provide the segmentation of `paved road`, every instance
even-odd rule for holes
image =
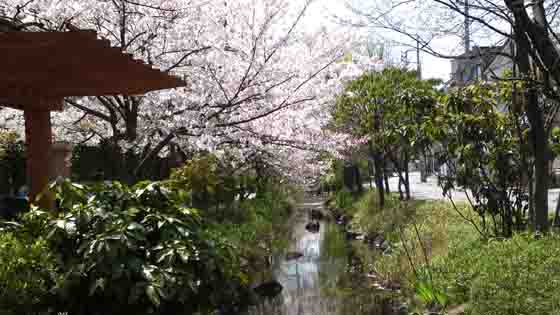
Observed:
[[[417,199],[434,200],[447,199],[443,197],[442,189],[437,184],[437,177],[429,177],[427,183],[421,183],[420,178],[420,172],[410,172],[410,178],[411,194],[413,198]],[[549,212],[554,212],[557,200],[560,193],[560,188],[556,188],[554,189],[549,189],[548,194],[548,200]],[[389,180],[389,185],[392,192],[398,192],[398,177],[391,177]],[[457,201],[462,200],[466,200],[465,193],[462,191],[453,191],[452,193],[453,199]],[[369,187],[369,182],[364,186]]]

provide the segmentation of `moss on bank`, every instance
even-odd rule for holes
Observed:
[[[482,239],[475,228],[456,212],[449,202],[441,201],[428,201],[412,200],[405,203],[394,196],[390,197],[384,210],[377,208],[375,191],[370,191],[359,197],[352,198],[352,202],[345,201],[344,213],[352,216],[350,228],[365,233],[382,232],[392,245],[391,255],[383,254],[358,241],[351,243],[366,266],[366,272],[374,274],[379,282],[398,283],[404,296],[409,299],[412,309],[418,311],[429,309],[444,312],[454,305],[467,304],[465,313],[475,315],[500,314],[560,314],[560,237],[553,234],[537,240],[527,234],[519,234],[510,239]],[[458,205],[461,214],[477,221],[476,215],[467,205]],[[329,206],[336,207],[340,205],[337,201],[345,198],[333,198]]]

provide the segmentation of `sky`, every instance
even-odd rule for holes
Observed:
[[[324,26],[331,30],[356,33],[361,35],[364,39],[368,37],[378,37],[380,42],[391,41],[401,41],[396,35],[378,30],[352,27],[341,24],[337,17],[353,17],[352,12],[347,9],[345,0],[315,0],[308,12],[306,18],[303,22],[304,27],[310,28]],[[421,53],[420,55],[423,78],[437,78],[447,82],[450,78],[451,72],[451,64],[449,59],[438,58],[427,53]],[[461,53],[461,42],[452,38],[445,38],[433,42],[433,46],[439,50],[452,52]],[[400,60],[401,52],[410,49],[410,47],[396,46],[393,44],[387,43],[390,55],[394,60]],[[408,54],[408,59],[411,66],[416,67],[416,52],[411,50]],[[293,1],[301,1],[299,0],[290,0]]]

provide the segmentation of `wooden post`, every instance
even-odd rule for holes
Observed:
[[[27,174],[30,186],[29,189],[29,199],[30,203],[35,204],[44,209],[54,209],[54,200],[50,194],[44,194],[38,202],[34,199],[47,188],[49,183],[49,171],[52,136],[50,116],[50,111],[46,110],[24,110],[25,125],[27,164]]]

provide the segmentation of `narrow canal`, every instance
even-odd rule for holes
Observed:
[[[398,306],[385,293],[377,291],[370,284],[359,263],[354,257],[350,243],[346,240],[343,231],[335,224],[326,220],[320,221],[319,231],[307,231],[306,226],[310,221],[310,213],[312,209],[326,213],[323,199],[309,199],[301,204],[295,216],[292,233],[292,240],[287,252],[277,258],[274,267],[273,276],[283,287],[281,295],[274,299],[259,305],[251,311],[251,315],[351,315],[391,315],[404,314],[397,312]],[[299,258],[290,257],[297,253]]]

